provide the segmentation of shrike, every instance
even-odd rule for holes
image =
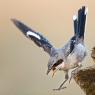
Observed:
[[[83,7],[78,10],[78,14],[73,16],[74,28],[74,34],[72,38],[71,36],[71,38],[63,47],[58,49],[53,46],[48,40],[39,33],[34,31],[34,30],[31,29],[27,26],[18,20],[14,19],[12,19],[13,23],[15,24],[17,28],[19,28],[26,37],[31,39],[36,45],[43,48],[45,52],[46,51],[50,56],[50,58],[48,63],[48,67],[47,74],[52,70],[53,72],[53,76],[54,74],[57,70],[60,70],[65,72],[65,79],[58,89],[54,89],[57,90],[64,89],[63,84],[69,79],[68,72],[71,68],[72,70],[80,67],[80,63],[82,62],[86,55],[86,48],[84,44],[84,39],[85,25],[87,12],[87,8],[84,7],[86,6],[81,6]]]

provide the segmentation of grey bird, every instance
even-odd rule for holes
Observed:
[[[60,90],[66,87],[63,87],[64,83],[70,78],[68,74],[68,72],[70,69],[74,71],[75,71],[74,68],[76,69],[80,67],[81,66],[80,63],[82,62],[86,55],[86,48],[84,44],[84,39],[85,25],[87,12],[87,8],[84,7],[86,6],[81,6],[83,7],[78,10],[78,15],[76,15],[73,17],[74,27],[74,36],[72,37],[71,38],[62,48],[58,48],[58,49],[53,46],[45,37],[43,37],[40,33],[36,32],[27,26],[23,23],[18,20],[14,19],[12,19],[12,21],[16,26],[19,30],[20,29],[25,36],[33,41],[34,41],[34,43],[38,46],[43,48],[45,52],[46,51],[50,56],[50,59],[49,59],[47,67],[48,66],[47,74],[51,71],[53,71],[53,76],[54,74],[57,70],[61,70],[65,72],[65,79],[61,85],[60,85],[58,89],[53,89],[56,90]]]

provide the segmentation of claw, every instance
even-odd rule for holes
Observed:
[[[57,89],[53,89],[53,91],[59,91],[68,87],[60,87]]]
[[[55,91],[60,91],[62,89],[67,88],[63,86],[64,84],[64,82],[65,84],[68,79],[65,79],[61,85],[60,85],[58,89],[52,89]]]

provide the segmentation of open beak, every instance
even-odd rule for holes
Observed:
[[[48,75],[51,70],[48,69],[46,74]]]
[[[53,71],[52,78],[54,77],[55,73],[57,70],[55,69],[56,70],[52,70]],[[46,74],[48,75],[49,74],[51,70],[49,70],[48,69]]]
[[[52,79],[54,77],[55,73],[57,70],[55,70],[57,69],[53,70]]]

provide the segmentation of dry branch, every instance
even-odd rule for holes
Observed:
[[[77,72],[74,77],[74,79],[76,82],[86,94],[87,95],[95,95],[95,65],[92,66],[85,69],[82,69]]]

